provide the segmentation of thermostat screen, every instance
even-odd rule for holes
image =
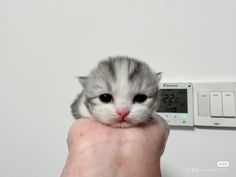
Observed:
[[[188,112],[187,99],[187,89],[160,89],[159,92],[159,110],[156,111],[159,112],[164,112],[169,113],[167,112],[174,113],[186,113]]]

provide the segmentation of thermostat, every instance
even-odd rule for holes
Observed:
[[[180,82],[182,83],[160,83],[159,96],[158,95],[159,103],[159,107],[156,113],[167,121],[169,125],[178,126],[193,126],[193,87],[191,83],[184,83]]]

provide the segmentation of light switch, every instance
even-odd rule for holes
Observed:
[[[232,127],[236,128],[236,81],[234,82],[213,82],[193,83],[193,91],[194,95],[193,99],[194,113],[194,125],[198,126],[217,127]],[[209,110],[207,107],[207,103],[209,101]],[[210,96],[208,101],[207,96]],[[208,111],[209,115],[207,116]],[[209,95],[206,94],[208,93]]]
[[[223,110],[223,116],[226,117],[235,117],[235,100],[234,93],[232,92],[222,92],[222,96]]]
[[[210,99],[209,92],[198,92],[198,112],[199,116],[209,116],[210,114]]]
[[[210,102],[211,116],[214,117],[222,117],[223,113],[222,115],[222,96],[221,92],[211,92],[210,95]]]

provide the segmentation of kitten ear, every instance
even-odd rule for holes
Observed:
[[[80,83],[83,87],[86,87],[87,83],[88,77],[79,77],[81,76],[77,77]]]
[[[162,72],[158,72],[160,73],[156,73],[156,78],[159,83],[162,77]]]

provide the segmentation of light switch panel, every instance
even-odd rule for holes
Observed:
[[[236,82],[226,83],[227,82],[223,82],[221,83],[193,83],[194,107],[194,125],[197,126],[223,127],[236,127],[236,102],[235,104],[236,96]]]

